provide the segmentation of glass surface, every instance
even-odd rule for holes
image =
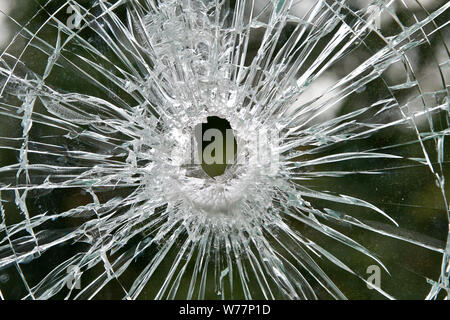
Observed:
[[[58,1],[0,0],[0,299],[447,299],[450,285],[449,197],[450,117],[449,1],[442,0],[365,1],[361,0],[226,0],[222,1],[192,0],[114,0]],[[215,116],[228,123],[207,134],[195,128]],[[223,130],[232,128],[232,135],[227,137]]]

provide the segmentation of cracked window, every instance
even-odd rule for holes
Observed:
[[[163,0],[0,0],[0,299],[448,299],[450,267],[449,208],[450,115],[449,2],[442,0],[300,0]]]

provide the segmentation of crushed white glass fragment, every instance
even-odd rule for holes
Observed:
[[[448,1],[392,1],[322,0],[284,1],[246,0],[226,1],[190,0],[95,0],[85,1],[37,1],[31,14],[20,20],[13,8],[5,9],[1,23],[8,19],[11,38],[0,53],[0,299],[97,298],[198,299],[244,299],[413,298],[442,299],[449,295],[450,255],[448,185],[450,111],[448,85],[450,78]],[[236,139],[237,153],[222,175],[211,175],[194,158],[199,149],[193,133],[197,124],[205,123],[209,116],[228,120]],[[366,270],[381,270],[375,286]]]

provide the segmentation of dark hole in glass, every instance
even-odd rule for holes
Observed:
[[[199,158],[201,162],[201,166],[205,173],[212,177],[220,176],[225,172],[227,168],[235,163],[237,150],[237,142],[229,121],[225,119],[215,116],[207,117],[207,123],[198,124],[195,129],[195,134],[198,145]]]

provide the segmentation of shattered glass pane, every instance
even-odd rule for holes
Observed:
[[[0,299],[123,299],[448,299],[450,268],[449,207],[450,115],[449,2],[444,0],[223,0],[219,1],[201,0],[0,0]],[[227,127],[212,127],[207,140],[198,126],[214,116],[225,120]],[[227,162],[215,170],[208,161],[224,158]],[[231,139],[219,137],[225,129],[232,130]],[[228,153],[219,153],[221,145]]]

